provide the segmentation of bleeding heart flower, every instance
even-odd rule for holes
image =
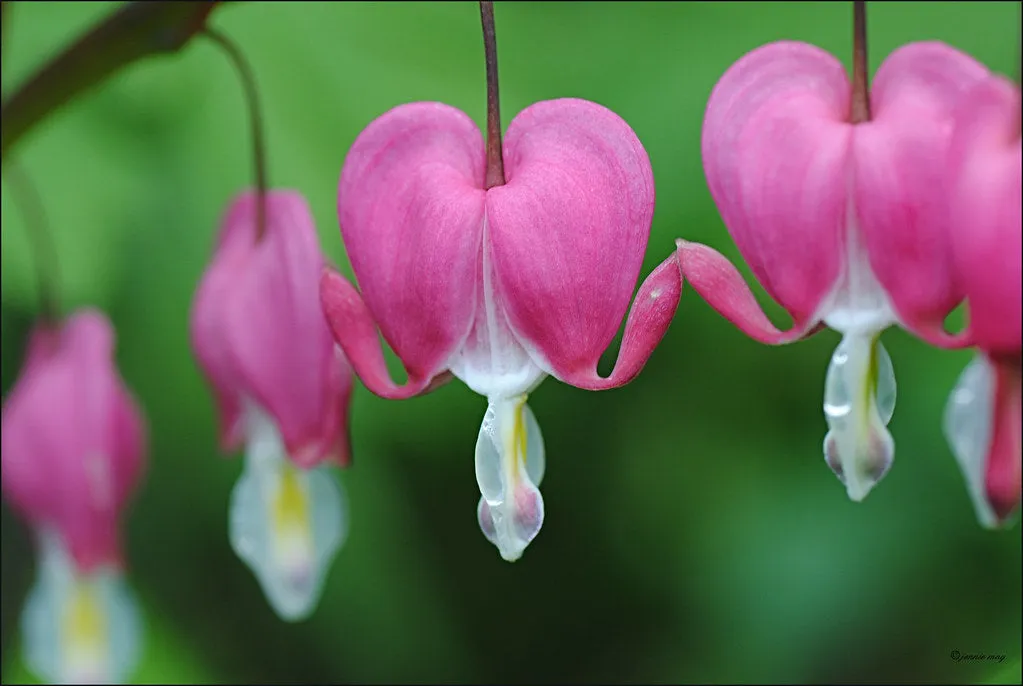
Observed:
[[[37,579],[21,616],[27,663],[47,683],[113,683],[122,681],[133,669],[139,653],[142,630],[136,601],[125,583],[119,520],[131,493],[137,486],[143,469],[146,446],[145,429],[139,410],[116,370],[113,357],[114,333],[106,317],[98,311],[84,310],[60,324],[38,324],[30,339],[25,367],[2,409],[2,489],[12,506],[28,521],[36,537],[40,556]]]
[[[1021,105],[1019,88],[1001,77],[991,76],[972,89],[961,101],[949,153],[945,184],[937,189],[948,206],[948,234],[953,247],[954,264],[969,305],[969,336],[981,351],[963,373],[946,409],[945,426],[948,439],[963,471],[981,523],[989,528],[1006,524],[1019,508],[1021,497],[1021,318],[1023,283],[1023,229],[1021,225]]]
[[[402,105],[377,118],[360,135],[348,153],[341,175],[338,204],[341,232],[362,295],[340,275],[327,271],[321,283],[323,304],[334,335],[368,389],[385,398],[407,398],[424,392],[453,375],[489,401],[476,446],[476,473],[482,496],[478,508],[480,527],[506,560],[516,560],[541,528],[545,508],[538,489],[546,460],[539,426],[526,404],[527,395],[548,375],[579,388],[594,390],[618,387],[634,379],[665,332],[679,301],[681,286],[676,257],[667,258],[642,284],[627,322],[616,367],[607,379],[596,374],[597,361],[619,329],[641,268],[654,208],[654,184],[648,156],[630,127],[609,109],[585,100],[563,99],[536,103],[520,113],[510,125],[502,150],[506,183],[487,188],[484,140],[470,118],[454,107],[425,102]],[[399,386],[389,378],[376,327],[407,369],[408,381]]]
[[[683,275],[709,304],[753,339],[774,345],[810,336],[823,323],[844,335],[826,374],[824,408],[829,430],[824,443],[825,460],[846,486],[850,499],[861,501],[890,468],[895,446],[886,426],[894,409],[895,383],[890,359],[877,339],[884,329],[896,323],[928,341],[941,345],[966,344],[944,333],[943,320],[963,298],[951,267],[951,247],[941,226],[941,210],[930,200],[939,185],[956,103],[964,92],[986,76],[986,69],[967,56],[941,43],[915,43],[896,50],[879,68],[869,96],[872,120],[851,122],[851,86],[838,59],[811,44],[778,42],[756,49],[735,63],[718,82],[707,105],[701,149],[709,187],[725,224],[758,280],[795,320],[790,331],[778,331],[764,315],[736,269],[722,255],[701,244],[678,242]]]
[[[324,462],[347,465],[350,459],[347,418],[353,383],[350,367],[332,339],[319,302],[318,279],[324,264],[310,210],[300,194],[288,191],[271,191],[265,198],[265,234],[257,238],[256,193],[244,193],[235,199],[223,222],[214,257],[197,290],[192,315],[192,342],[199,364],[211,385],[219,410],[222,446],[229,452],[245,444],[246,465],[231,497],[230,537],[237,554],[254,570],[273,608],[285,619],[294,620],[307,616],[317,604],[327,569],[344,540],[347,528],[344,497]]]

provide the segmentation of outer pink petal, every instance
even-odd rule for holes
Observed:
[[[992,435],[985,476],[985,488],[988,500],[998,520],[1005,523],[1019,508],[1023,491],[1023,467],[1021,463],[1023,447],[1021,433],[1023,402],[1021,398],[1021,371],[1019,356],[1009,359],[993,360],[996,372]]]
[[[601,383],[595,372],[597,361],[616,333],[628,307],[644,255],[654,207],[654,182],[647,154],[633,132],[619,116],[599,105],[583,100],[565,99],[536,103],[520,113],[510,125],[504,145],[506,184],[487,191],[487,217],[497,292],[513,330],[562,381],[577,380],[586,387]],[[666,294],[667,311],[659,305],[655,310],[670,319],[675,310]],[[675,305],[679,287],[674,285]]]
[[[954,108],[965,92],[987,76],[987,70],[974,59],[942,43],[929,42],[909,44],[892,53],[879,68],[871,91],[873,120],[856,127],[853,153],[857,216],[874,274],[885,289],[902,323],[923,336],[945,345],[954,343],[943,331],[943,321],[964,297],[953,275],[949,241],[944,226],[947,216],[942,189],[943,165],[952,128]]]
[[[810,335],[816,331],[816,324],[812,318],[805,318],[787,331],[778,330],[763,312],[738,270],[722,255],[708,246],[679,239],[677,243],[677,252],[683,276],[709,305],[748,336],[760,342],[773,345],[787,343]]]
[[[779,41],[754,50],[732,65],[714,88],[707,107],[702,134],[702,156],[709,188],[728,230],[762,286],[793,316],[797,331],[810,327],[821,302],[836,284],[843,262],[847,202],[850,86],[843,66],[831,55],[809,44]]]
[[[1021,311],[1023,307],[1023,229],[1021,225],[1021,148],[1020,125],[1021,110],[1020,89],[999,76],[993,76],[975,88],[963,99],[950,152],[948,173],[949,233],[957,272],[969,303],[969,327],[978,346],[990,353],[1018,354],[1021,347]]]
[[[251,254],[234,276],[233,283],[222,307],[224,341],[235,363],[237,391],[252,398],[275,419],[292,459],[307,467],[326,457],[338,457],[339,432],[347,433],[347,421],[342,421],[348,406],[339,407],[340,399],[350,397],[352,378],[343,357],[338,356],[320,304],[318,280],[324,264],[309,206],[300,194],[290,191],[271,191],[266,198],[266,231],[263,240],[251,247]],[[237,203],[246,210],[238,215],[238,221],[249,226],[255,214],[255,193],[247,193]]]
[[[64,538],[78,566],[86,571],[100,564],[118,564],[121,559],[118,528],[119,514],[139,478],[143,465],[145,437],[143,423],[113,364],[113,332],[104,315],[94,311],[84,311],[70,318],[61,330],[59,341],[47,359],[39,361],[30,381],[5,413],[3,432],[4,490],[35,526],[54,526]]]
[[[37,325],[30,338],[25,363],[3,405],[3,426],[0,436],[2,444],[0,464],[4,496],[16,510],[32,523],[44,517],[49,508],[48,478],[41,462],[39,444],[48,438],[46,428],[38,426],[41,392],[37,389],[46,384],[47,361],[54,354],[61,334],[49,326]]]
[[[70,401],[76,405],[68,411],[68,418],[77,436],[77,449],[58,454],[61,462],[54,467],[63,475],[63,494],[58,523],[80,568],[88,569],[95,565],[121,561],[119,519],[128,498],[137,485],[144,466],[145,430],[140,414],[114,366],[114,333],[107,318],[97,311],[84,311],[70,318],[65,328],[61,354],[66,356],[67,372],[70,376]]]
[[[653,271],[641,285],[627,319],[619,354],[612,372],[607,378],[601,378],[597,373],[595,360],[586,365],[565,369],[557,373],[559,379],[574,386],[590,390],[604,390],[618,387],[630,382],[638,375],[666,332],[677,309],[681,295],[682,281],[677,257],[674,253]]]
[[[43,446],[50,438],[48,426],[49,418],[46,412],[41,411],[47,404],[50,362],[59,348],[61,334],[58,326],[40,323],[35,327],[30,337],[22,370],[3,405],[2,418],[0,470],[4,495],[15,509],[30,522],[35,523],[45,518],[51,509],[52,489],[48,488],[50,481],[47,471]]]
[[[303,466],[311,466],[318,459],[330,459],[341,466],[348,467],[352,461],[349,418],[352,396],[354,389],[354,378],[352,369],[340,348],[334,345],[333,358],[329,366],[329,374],[324,390],[327,396],[326,401],[327,408],[320,431],[322,442],[292,456],[292,460],[297,464]]]
[[[362,294],[361,298],[348,284],[328,277],[323,283],[323,301],[333,332],[361,378],[373,392],[386,397],[406,397],[427,387],[431,379],[444,371],[446,363],[469,331],[474,313],[484,215],[484,147],[479,130],[463,112],[443,104],[423,102],[398,106],[378,118],[361,133],[347,155],[340,179],[338,206],[342,237]],[[379,352],[374,323],[405,365],[410,379],[406,387],[396,387],[387,375]]]
[[[236,281],[237,275],[247,260],[255,243],[256,229],[251,195],[243,195],[236,198],[222,220],[212,260],[201,280],[194,299],[190,320],[190,335],[192,347],[199,365],[211,388],[217,408],[221,449],[229,454],[240,447],[244,437],[240,402],[234,365],[226,344],[223,306]]]

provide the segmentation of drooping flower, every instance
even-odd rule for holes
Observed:
[[[980,351],[964,371],[947,407],[945,421],[946,434],[963,472],[980,521],[987,528],[1006,524],[1019,509],[1021,497],[1021,337],[1021,314],[1023,291],[1023,229],[1021,225],[1021,108],[1019,87],[994,74],[966,94],[957,113],[944,184],[938,188],[940,204],[948,208],[948,235],[953,247],[953,261],[969,307],[968,336]]]
[[[546,459],[538,422],[526,404],[527,395],[548,375],[585,390],[610,389],[635,378],[666,330],[677,307],[682,283],[674,255],[657,267],[640,288],[628,318],[616,366],[606,379],[596,373],[597,360],[615,335],[626,312],[642,263],[654,209],[654,182],[648,156],[631,128],[611,110],[584,100],[564,99],[535,103],[511,122],[502,148],[506,183],[487,188],[485,141],[469,116],[445,104],[424,102],[401,105],[380,116],[361,133],[347,155],[341,175],[338,204],[341,233],[360,291],[338,274],[327,270],[320,285],[324,308],[335,337],[368,389],[384,398],[407,398],[424,392],[454,375],[489,402],[476,443],[476,473],[482,496],[476,511],[482,531],[507,561],[517,559],[542,526],[545,506],[538,490]],[[387,373],[377,328],[408,371],[407,383],[396,385]]]
[[[37,325],[30,339],[24,368],[2,409],[2,487],[5,498],[33,529],[39,551],[38,576],[21,616],[27,665],[47,683],[119,683],[131,673],[139,656],[142,630],[137,603],[126,583],[120,528],[121,515],[143,472],[146,447],[145,427],[140,412],[117,371],[113,357],[114,333],[106,317],[96,310],[82,310],[61,323]]]
[[[347,517],[344,496],[326,463],[346,466],[350,460],[347,417],[353,385],[351,369],[330,335],[318,297],[318,279],[324,264],[308,204],[297,192],[274,190],[265,196],[265,234],[257,237],[257,195],[249,191],[236,197],[224,219],[213,258],[196,292],[191,321],[192,344],[200,366],[210,384],[218,407],[221,445],[227,453],[245,446],[246,464],[232,494],[229,524],[230,540],[238,556],[252,568],[277,614],[288,620],[302,619],[312,612],[320,596],[325,575],[347,532]]]
[[[707,107],[702,137],[702,153],[708,185],[728,230],[761,285],[794,318],[791,330],[779,332],[761,311],[738,271],[723,256],[702,244],[678,242],[683,275],[710,305],[754,340],[776,345],[809,336],[824,323],[844,336],[832,358],[825,383],[824,409],[829,429],[824,442],[825,459],[845,485],[850,499],[861,501],[890,468],[895,445],[886,427],[894,409],[895,383],[890,359],[878,339],[882,330],[895,323],[930,342],[943,345],[964,344],[944,332],[943,321],[963,297],[951,270],[951,247],[941,226],[940,209],[931,201],[933,188],[940,184],[955,105],[962,93],[985,77],[988,71],[973,59],[939,42],[913,43],[892,52],[879,69],[869,94],[870,120],[851,122],[851,86],[839,60],[813,45],[779,41],[754,50],[733,65],[716,85]]]

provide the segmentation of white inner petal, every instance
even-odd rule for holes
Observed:
[[[37,579],[28,596],[21,620],[26,664],[45,683],[83,683],[108,684],[123,683],[135,669],[141,651],[142,627],[137,603],[119,570],[111,567],[99,568],[87,574],[80,574],[60,538],[52,532],[42,532],[39,543],[40,556]]]
[[[495,274],[490,254],[489,229],[485,221],[483,234],[481,268],[482,286],[477,293],[477,308],[473,325],[469,335],[462,346],[449,361],[448,366],[452,373],[476,393],[488,397],[494,396],[511,397],[530,392],[546,375],[518,340],[508,324],[505,312],[495,291]]]
[[[977,354],[963,371],[947,403],[944,416],[944,426],[945,434],[962,472],[979,521],[983,527],[994,528],[998,527],[998,520],[986,497],[985,479],[987,458],[992,438],[995,384],[995,372],[990,362],[981,354]]]
[[[827,463],[846,486],[849,497],[856,502],[862,500],[887,472],[894,458],[894,443],[886,427],[893,414],[896,394],[895,379],[890,358],[876,335],[869,337],[847,333],[833,354],[825,382],[824,411],[829,430],[824,440],[824,455]]]
[[[824,411],[829,430],[824,439],[824,455],[827,463],[846,486],[849,497],[855,501],[861,501],[887,472],[894,457],[894,442],[886,427],[894,411],[896,386],[891,360],[878,338],[881,332],[896,321],[889,297],[873,273],[858,223],[850,188],[845,231],[845,259],[841,276],[832,292],[820,308],[821,318],[830,327],[843,334],[842,340],[833,354],[825,380]]]
[[[247,449],[244,469],[231,495],[229,525],[230,544],[241,559],[253,570],[270,604],[281,618],[290,621],[302,620],[311,614],[319,600],[326,575],[347,534],[347,509],[343,492],[327,465],[307,470],[296,467],[289,460],[281,437],[272,419],[250,403],[246,410]]]
[[[866,248],[861,236],[850,191],[850,200],[848,205],[845,238],[845,262],[841,278],[821,309],[823,321],[831,328],[844,334],[849,333],[869,334],[880,332],[895,322],[896,318],[888,296],[872,271]]]
[[[542,436],[534,415],[526,404],[526,395],[511,398],[491,398],[479,434],[476,449],[476,473],[482,496],[477,509],[478,520],[484,534],[498,549],[504,560],[516,561],[541,528],[544,516],[544,504],[538,488],[543,476],[545,465],[545,456]]]

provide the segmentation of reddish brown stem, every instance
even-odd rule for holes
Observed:
[[[502,147],[498,80],[497,49],[493,7],[492,2],[481,0],[480,5],[485,54],[487,90],[487,114],[486,171],[485,184],[487,189],[504,184],[505,180]]]
[[[867,31],[866,2],[862,0],[857,0],[853,2],[854,8],[853,74],[852,81],[851,120],[853,124],[869,121],[871,117],[867,48]]]
[[[227,36],[212,28],[206,28],[204,32],[206,36],[219,46],[225,53],[235,69],[242,84],[250,121],[255,186],[257,195],[255,236],[257,241],[261,240],[265,233],[266,223],[266,214],[265,203],[268,185],[266,155],[263,129],[263,120],[255,77],[251,67],[241,51]]]

